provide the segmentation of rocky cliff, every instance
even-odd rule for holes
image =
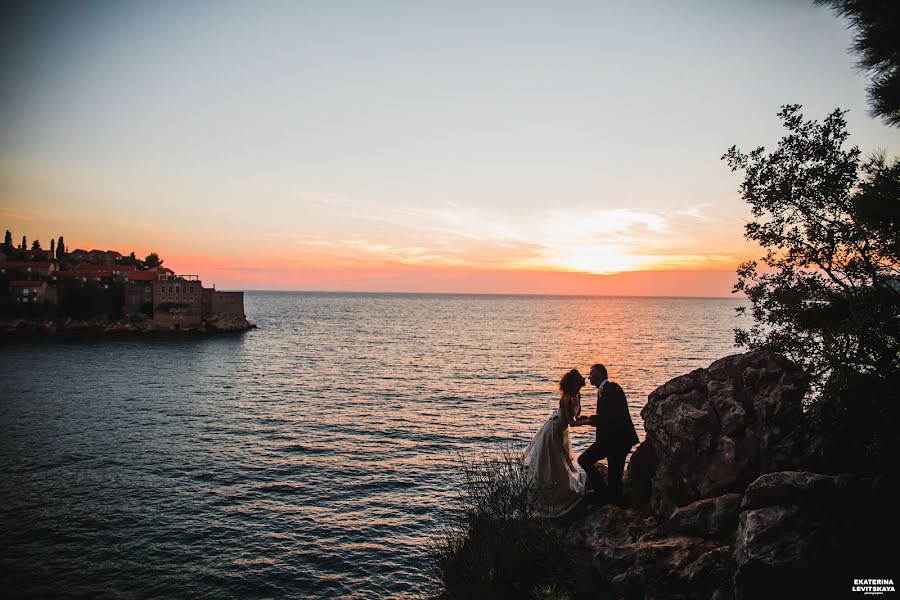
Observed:
[[[655,457],[655,469],[651,469],[652,507],[656,513],[668,516],[674,509],[700,499],[743,490],[754,479],[765,473],[800,467],[805,460],[804,453],[797,446],[801,436],[802,402],[808,388],[808,378],[799,367],[780,355],[763,352],[751,352],[727,357],[668,382],[653,391],[641,413],[646,433],[644,444],[650,446]],[[630,473],[636,480],[642,467],[640,451]]]
[[[877,550],[879,544],[893,543],[898,530],[894,507],[897,479],[887,474],[875,478],[813,473],[802,404],[809,380],[798,366],[776,353],[752,352],[722,358],[713,364],[667,382],[651,393],[642,414],[647,438],[633,453],[625,480],[629,508],[606,506],[587,510],[583,516],[563,526],[565,540],[576,554],[591,557],[592,565],[616,596],[628,598],[766,598],[850,595],[854,578],[891,577],[890,556]]]

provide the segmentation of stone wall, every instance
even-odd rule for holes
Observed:
[[[211,314],[229,316],[244,317],[243,292],[223,292],[213,290],[210,297],[210,308]]]

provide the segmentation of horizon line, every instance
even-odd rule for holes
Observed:
[[[345,290],[309,290],[287,289],[262,289],[224,290],[216,291],[239,291],[257,293],[297,293],[320,294],[357,294],[402,295],[441,296],[491,296],[524,297],[612,298],[694,299],[746,299],[746,296],[693,296],[659,295],[599,294],[566,294],[556,293],[552,294],[534,293],[479,292],[429,292],[395,291]]]

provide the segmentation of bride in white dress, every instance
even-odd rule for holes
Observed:
[[[580,390],[585,384],[585,380],[578,370],[573,369],[565,374],[560,381],[560,394],[559,407],[534,436],[524,454],[524,463],[529,473],[545,492],[548,504],[546,516],[551,518],[561,516],[576,506],[584,493],[586,474],[579,469],[572,451],[568,427],[587,425],[589,421],[588,417],[581,416]]]

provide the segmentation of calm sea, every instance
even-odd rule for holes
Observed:
[[[732,342],[739,299],[691,299],[305,293],[247,293],[246,313],[260,329],[241,335],[219,337],[133,338],[5,342],[0,346],[0,588],[11,597],[160,598],[414,598],[428,591],[427,540],[438,528],[458,488],[457,453],[470,454],[530,439],[557,402],[556,383],[564,370],[603,361],[626,392],[641,436],[640,411],[649,392],[667,380],[735,352]],[[576,452],[589,445],[591,431],[572,433]]]

